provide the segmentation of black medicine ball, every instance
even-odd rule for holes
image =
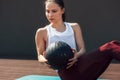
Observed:
[[[46,53],[45,58],[49,61],[47,62],[51,67],[51,68],[59,70],[66,69],[67,65],[69,59],[73,58],[74,55],[71,48],[67,43],[60,41],[53,43],[47,47],[49,48],[46,49]]]

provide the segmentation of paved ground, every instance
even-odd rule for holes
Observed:
[[[17,78],[27,75],[57,75],[57,73],[53,70],[50,69],[45,65],[38,63],[37,60],[29,60],[13,59],[0,59],[0,80],[15,80]],[[107,70],[100,76],[102,78],[106,78],[112,80],[119,80],[120,78],[120,64],[113,64],[111,63]]]

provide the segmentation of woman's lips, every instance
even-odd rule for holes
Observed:
[[[52,21],[55,19],[51,18],[48,20]]]

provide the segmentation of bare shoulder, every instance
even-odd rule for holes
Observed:
[[[40,28],[36,31],[36,35],[35,36],[36,40],[41,40],[41,39],[46,41],[47,39],[47,30],[46,25],[44,28]]]
[[[68,23],[72,26],[78,26],[80,24],[76,23]]]
[[[46,26],[42,28],[39,28],[36,32],[37,35],[39,35],[42,34],[40,35],[46,34],[47,31]]]
[[[79,30],[80,29],[80,25],[77,23],[68,23],[72,26],[73,30]]]

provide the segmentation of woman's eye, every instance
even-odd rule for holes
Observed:
[[[47,10],[46,11],[47,13],[51,13],[49,12],[56,13],[58,11],[56,10],[51,10],[53,11]]]
[[[51,12],[47,10],[46,10],[47,13]]]
[[[56,10],[51,11],[54,13],[55,13],[58,11]]]

